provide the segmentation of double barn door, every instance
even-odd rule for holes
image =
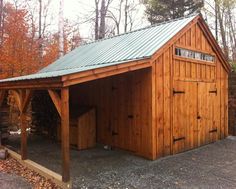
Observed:
[[[217,88],[215,83],[198,82],[194,82],[174,81],[173,86],[173,143],[173,154],[188,150],[199,146],[213,142],[217,140],[219,135],[219,122],[220,116],[218,115],[219,111],[219,102],[217,92]]]

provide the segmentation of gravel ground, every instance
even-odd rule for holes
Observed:
[[[31,185],[23,178],[19,176],[12,174],[11,174],[0,172],[0,183],[1,189],[31,189]]]
[[[212,188],[216,189],[221,188],[225,189],[236,188],[236,137],[230,137],[228,138],[200,148],[183,153],[159,159],[155,161],[150,161],[133,155],[127,152],[117,150],[107,151],[99,148],[81,151],[71,150],[71,173],[73,188],[117,188],[126,189],[140,188],[144,189],[157,188]],[[31,138],[29,141],[29,157],[30,159],[39,163],[59,173],[61,172],[61,156],[60,145],[46,140]]]

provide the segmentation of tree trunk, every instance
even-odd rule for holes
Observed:
[[[43,51],[42,36],[42,0],[39,0],[39,64],[42,65],[43,61]]]
[[[96,13],[95,18],[95,40],[99,39],[99,7],[98,9],[99,0],[95,0],[95,8],[96,6],[95,11],[95,15]]]
[[[233,62],[236,61],[236,40],[235,29],[233,23],[232,13],[230,9],[230,7],[228,7],[229,24],[229,32],[230,30],[229,34],[231,43],[232,55],[232,60]]]
[[[124,32],[127,32],[128,18],[128,0],[126,0],[125,5],[125,19],[124,23],[125,21],[124,26]]]
[[[64,30],[63,32],[64,28],[64,20],[63,16],[64,17],[63,13],[64,5],[64,0],[60,0],[59,16],[59,57],[62,57],[64,54]]]
[[[106,13],[106,9],[105,0],[102,0],[101,4],[100,15],[100,22],[99,35],[99,39],[101,39],[105,37],[105,23]]]
[[[220,29],[221,39],[222,37],[223,50],[226,58],[228,61],[229,57],[228,48],[226,38],[226,34],[224,26],[223,17],[222,10],[221,12],[220,7],[217,3],[216,7],[217,6],[218,17]]]
[[[218,17],[217,4],[216,0],[215,1],[215,37],[218,44]]]

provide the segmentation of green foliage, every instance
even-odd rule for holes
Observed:
[[[170,19],[174,19],[188,15],[200,10],[203,6],[204,5],[203,0],[145,0],[144,3],[146,7],[146,12],[149,22],[152,24],[170,20]]]

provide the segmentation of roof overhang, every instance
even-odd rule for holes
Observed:
[[[89,70],[71,74],[55,77],[41,78],[22,80],[17,80],[1,82],[0,85],[0,89],[32,89],[36,90],[45,89],[58,89],[69,86],[94,80],[111,76],[124,73],[141,69],[151,67],[151,63],[150,58],[145,58],[147,59],[133,61],[121,64],[118,64]]]

